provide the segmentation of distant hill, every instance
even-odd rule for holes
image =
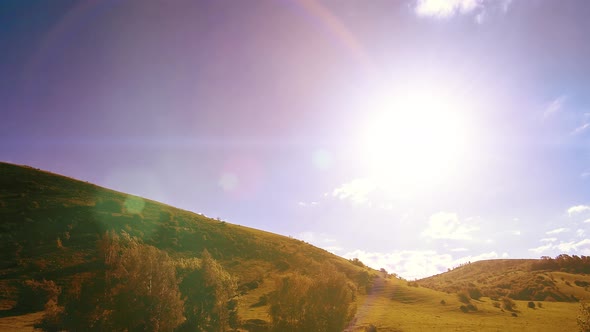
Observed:
[[[239,288],[242,293],[240,304],[242,319],[268,320],[267,307],[259,300],[274,290],[276,277],[293,272],[307,274],[321,266],[330,264],[345,275],[352,284],[359,285],[359,276],[368,273],[368,269],[299,240],[210,218],[147,199],[107,189],[85,182],[25,166],[0,163],[0,301],[6,310],[16,300],[22,280],[54,280],[60,286],[67,285],[74,278],[96,268],[96,243],[100,236],[110,229],[118,233],[124,232],[165,251],[175,260],[198,258],[205,248],[228,271],[237,278]]]
[[[496,298],[507,296],[511,298],[521,300],[574,302],[583,299],[590,299],[590,275],[577,273],[575,269],[560,268],[558,264],[549,264],[549,259],[538,260],[532,259],[499,259],[497,260],[488,260],[469,263],[444,273],[419,280],[417,283],[421,286],[441,291],[454,293],[464,290],[469,290],[487,297]]]

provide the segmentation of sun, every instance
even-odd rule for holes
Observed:
[[[362,143],[363,157],[372,175],[378,182],[404,190],[413,190],[439,184],[461,169],[461,161],[467,152],[470,139],[470,127],[467,120],[466,107],[452,97],[431,92],[415,94],[407,93],[403,95],[389,98],[383,98],[375,101],[374,111],[364,127]]]

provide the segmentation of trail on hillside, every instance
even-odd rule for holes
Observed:
[[[374,280],[370,291],[361,306],[358,308],[354,317],[350,322],[347,327],[343,332],[353,332],[357,326],[356,325],[360,318],[366,315],[366,314],[370,309],[377,298],[381,297],[385,287],[385,280],[386,274],[381,272],[380,272]]]

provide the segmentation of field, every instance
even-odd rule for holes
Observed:
[[[354,326],[358,331],[372,324],[380,331],[573,331],[577,330],[576,319],[578,311],[578,303],[548,302],[542,302],[542,308],[531,309],[527,307],[528,301],[515,301],[517,305],[514,318],[511,312],[494,307],[494,301],[488,298],[482,298],[478,301],[471,301],[478,308],[476,312],[463,313],[459,308],[462,304],[453,293],[449,294],[421,287],[408,286],[407,282],[396,279],[382,279],[381,284],[376,290],[376,295],[363,296],[364,305],[360,306]],[[440,303],[444,300],[445,304]]]

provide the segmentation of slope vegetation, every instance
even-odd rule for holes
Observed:
[[[494,298],[498,298],[506,296],[517,300],[575,302],[585,299],[590,299],[590,276],[579,273],[573,273],[559,269],[539,269],[543,260],[525,259],[502,259],[481,261],[466,264],[447,272],[417,281],[419,285],[444,292],[452,292],[467,291],[476,297],[483,296]]]
[[[263,299],[275,290],[277,278],[293,273],[309,275],[323,266],[331,265],[361,291],[368,281],[368,270],[349,261],[299,240],[214,219],[146,199],[103,188],[95,185],[29,167],[0,163],[0,302],[4,310],[13,307],[22,291],[21,286],[25,280],[50,280],[62,287],[68,287],[72,281],[98,269],[97,258],[97,242],[108,230],[118,234],[125,233],[165,252],[176,261],[188,261],[200,257],[205,249],[237,280],[240,296],[240,310],[243,314],[242,319],[268,321],[268,306]]]

